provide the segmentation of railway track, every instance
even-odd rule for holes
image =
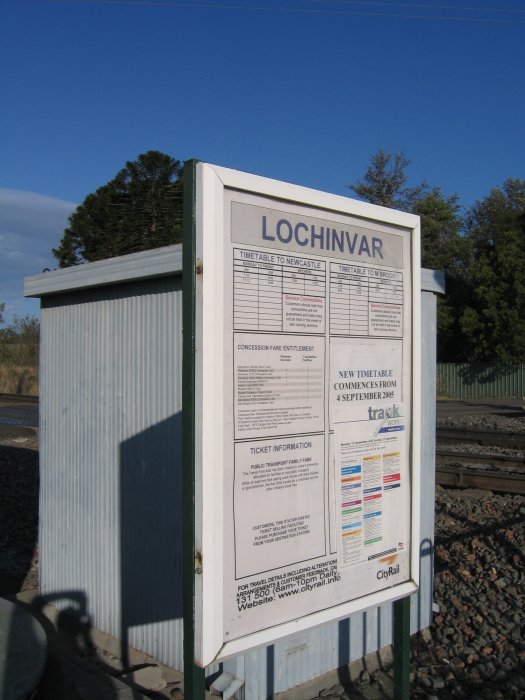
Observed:
[[[39,396],[33,396],[13,394],[0,393],[0,404],[5,405],[10,405],[15,404],[22,405],[37,405],[39,401]]]
[[[436,450],[436,464],[441,464],[454,463],[464,465],[487,465],[505,470],[523,471],[525,477],[525,457],[514,455],[482,453],[476,454],[469,452],[453,451],[438,447]]]
[[[501,446],[516,449],[525,449],[525,433],[515,433],[504,431],[469,431],[461,429],[451,428],[444,428],[438,427],[436,436],[439,445],[464,443],[489,446]]]
[[[519,454],[491,452],[481,449],[485,447],[503,447],[516,450],[525,450],[525,434],[496,431],[469,431],[447,428],[439,428],[437,432],[436,467],[436,483],[445,486],[479,488],[493,491],[525,495],[525,457]],[[455,449],[447,448],[452,442],[456,445]],[[473,446],[481,448],[472,450]]]
[[[448,465],[439,465],[436,469],[436,483],[443,486],[463,487],[484,489],[497,492],[501,492],[525,495],[525,473],[521,474],[514,472],[493,471],[489,469],[480,469],[475,465],[466,466],[468,465],[446,464]]]

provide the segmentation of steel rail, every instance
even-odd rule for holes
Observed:
[[[436,483],[443,486],[478,488],[493,491],[525,495],[525,480],[522,474],[504,472],[498,471],[482,470],[454,465],[440,465],[436,470]]]
[[[521,449],[525,448],[525,433],[515,433],[504,431],[472,431],[460,429],[444,427],[438,427],[436,434],[437,442],[441,444],[462,443],[472,443],[480,445],[485,445],[500,446]]]
[[[439,447],[436,450],[436,464],[455,464],[475,465],[484,464],[491,465],[502,468],[521,470],[525,473],[525,457],[516,455],[496,454],[482,453],[478,454],[469,452],[447,450]]]
[[[4,393],[0,393],[0,404],[24,404],[37,405],[39,402],[39,396],[34,396],[24,395]]]

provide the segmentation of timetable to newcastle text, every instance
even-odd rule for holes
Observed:
[[[234,249],[234,330],[244,330],[324,334],[327,290],[327,273],[326,264],[323,260],[286,255],[272,256],[272,262],[262,259],[254,259],[250,250]],[[377,336],[402,337],[403,275],[399,272],[377,268],[330,262],[329,267],[329,298],[330,308],[329,329],[330,335],[355,336]]]

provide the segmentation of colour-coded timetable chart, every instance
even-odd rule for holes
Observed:
[[[342,548],[342,558],[347,566],[358,562],[376,558],[383,555],[385,551],[376,552],[377,546],[381,547],[384,536],[384,521],[385,499],[401,487],[400,461],[401,455],[400,451],[364,453],[352,458],[352,448],[350,444],[343,446],[344,461],[339,470],[340,508],[340,532]]]

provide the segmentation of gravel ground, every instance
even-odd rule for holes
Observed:
[[[20,591],[38,588],[37,562],[38,558],[37,542],[38,530],[38,493],[39,487],[38,456],[38,438],[35,429],[1,426],[0,439],[0,596],[12,595]]]
[[[507,417],[503,415],[492,414],[474,415],[456,415],[439,419],[437,423],[438,427],[446,427],[466,430],[493,431],[501,431],[521,433],[525,433],[525,410],[522,417]]]
[[[473,490],[453,490],[436,487],[436,521],[434,599],[440,607],[432,628],[422,641],[413,660],[415,694],[445,698],[493,698],[499,700],[525,698],[525,619],[523,612],[525,605],[525,497],[513,495],[494,495],[489,492]]]
[[[431,628],[412,640],[411,698],[452,698],[504,700],[525,699],[525,496],[497,495],[481,491],[436,488],[435,583],[434,598],[440,609]],[[37,588],[38,442],[35,431],[23,434],[0,435],[0,596]],[[359,681],[345,688],[336,686],[322,690],[317,698],[391,698],[391,671],[387,669],[371,674],[364,672]],[[512,419],[499,416],[454,417],[439,423],[488,430],[525,430],[525,419]]]

